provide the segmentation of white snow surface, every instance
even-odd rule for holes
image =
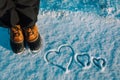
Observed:
[[[120,26],[120,20],[113,15],[113,16],[109,16],[103,17],[96,14],[95,13],[78,11],[66,11],[62,10],[60,11],[40,11],[39,13],[37,25],[39,26],[39,31],[42,37],[43,43],[41,50],[38,54],[32,54],[28,51],[27,50],[22,54],[18,55],[13,53],[10,47],[9,40],[9,36],[8,29],[2,28],[0,26],[0,34],[1,32],[0,39],[0,80],[120,80]],[[89,66],[87,63],[90,62]],[[111,12],[111,9],[108,11]]]

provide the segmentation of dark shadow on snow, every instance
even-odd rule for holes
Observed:
[[[9,38],[10,40],[9,33],[9,32],[7,28],[4,28],[0,27],[0,46],[1,46],[9,50],[11,50],[10,45],[10,41]]]

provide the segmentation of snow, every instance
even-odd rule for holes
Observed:
[[[32,54],[28,51],[26,50],[23,54],[19,55],[13,53],[11,50],[9,42],[9,33],[7,29],[3,28],[0,27],[0,33],[1,31],[0,40],[0,80],[120,80],[120,69],[119,71],[120,63],[120,17],[119,2],[115,4],[115,2],[111,0],[101,0],[101,4],[106,3],[106,2],[111,4],[110,7],[105,7],[105,8],[101,10],[95,5],[99,5],[97,2],[96,0],[91,0],[96,2],[91,5],[93,3],[89,3],[90,0],[81,0],[84,4],[85,2],[87,7],[86,7],[78,0],[72,1],[74,0],[61,0],[57,2],[57,0],[51,0],[49,1],[45,0],[41,0],[41,5],[40,12],[39,12],[37,25],[39,26],[39,31],[41,34],[43,41],[43,45],[40,52],[37,54]],[[73,2],[81,5],[77,6],[71,3]],[[80,6],[84,7],[83,8],[79,7]],[[119,0],[115,0],[116,2]],[[94,7],[93,9],[90,7]],[[104,11],[102,12],[99,11]]]

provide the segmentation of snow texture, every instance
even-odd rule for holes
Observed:
[[[39,26],[39,31],[41,34],[43,41],[43,45],[40,52],[37,54],[31,54],[29,50],[26,50],[23,54],[19,55],[13,53],[10,46],[9,41],[10,38],[9,35],[8,29],[2,28],[0,26],[0,34],[1,32],[0,39],[0,80],[120,80],[120,25],[120,1],[118,0],[41,0],[40,12],[39,12],[37,25]]]

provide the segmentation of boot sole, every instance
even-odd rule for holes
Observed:
[[[27,44],[31,52],[34,53],[34,54],[39,52],[41,48],[42,44],[42,40],[40,34],[39,35],[39,36],[37,40],[33,42],[27,42]]]
[[[10,43],[12,51],[17,54],[21,54],[25,51],[24,42],[18,43],[16,43],[11,40],[10,39]]]

